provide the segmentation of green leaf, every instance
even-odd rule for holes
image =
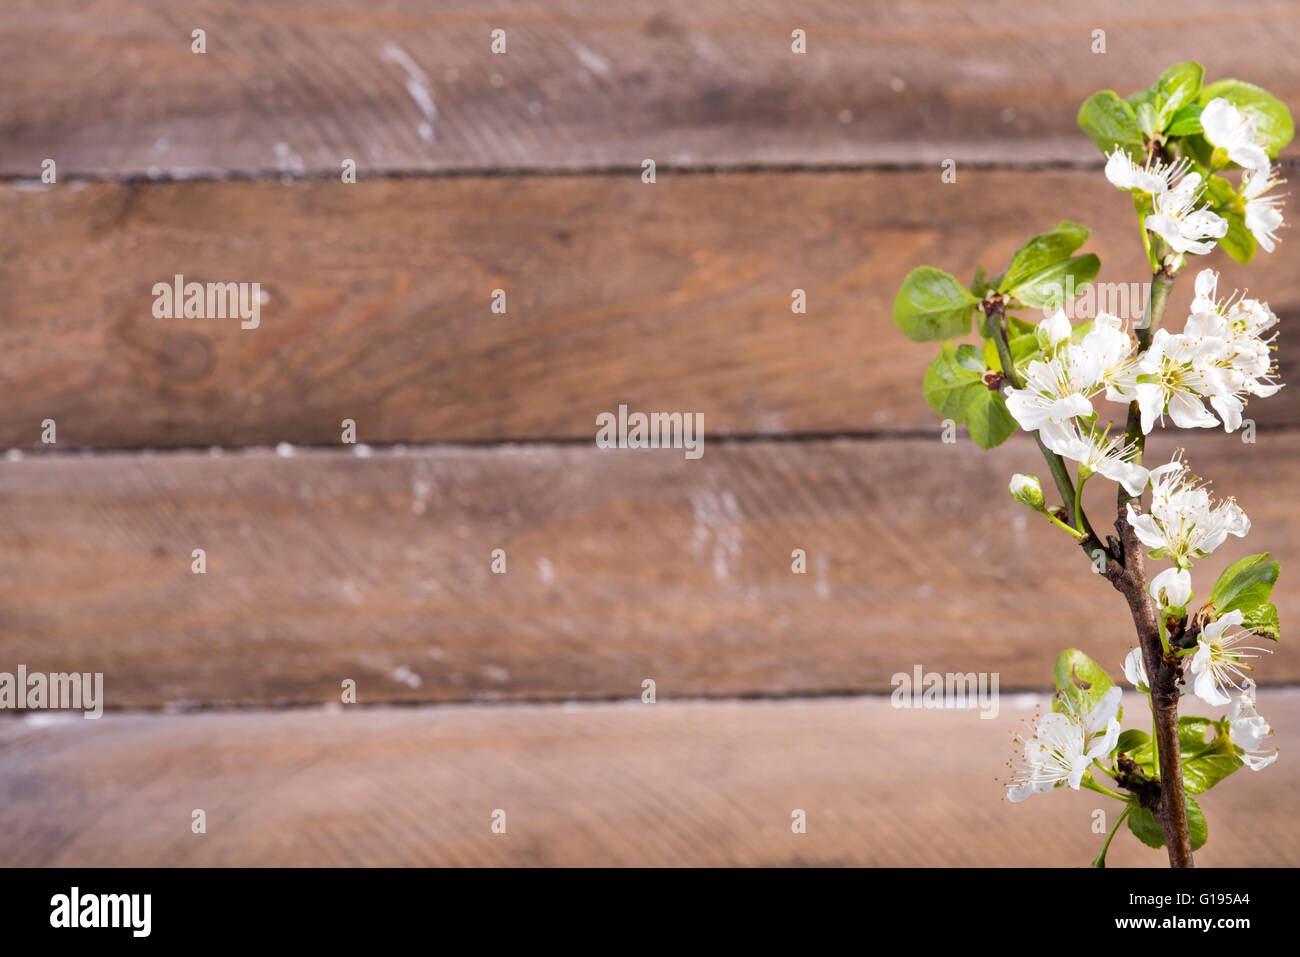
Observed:
[[[1014,255],[999,288],[1001,292],[1013,291],[1027,279],[1036,273],[1067,258],[1088,239],[1090,232],[1087,227],[1068,221],[1061,221],[1049,232],[1035,236],[1020,247]]]
[[[1238,262],[1249,263],[1256,253],[1256,241],[1252,233],[1246,228],[1244,220],[1244,205],[1239,199],[1233,185],[1222,175],[1212,175],[1205,179],[1205,195],[1211,210],[1225,219],[1228,224],[1228,232],[1220,240],[1220,245]]]
[[[1236,261],[1243,264],[1252,262],[1257,250],[1257,242],[1254,236],[1246,226],[1243,214],[1234,210],[1222,210],[1217,213],[1227,221],[1228,229],[1224,236],[1219,239],[1219,245]]]
[[[1129,829],[1141,842],[1149,847],[1157,849],[1164,846],[1164,836],[1162,828],[1152,813],[1145,808],[1135,805],[1127,816],[1127,824]]]
[[[1061,307],[1067,300],[1071,289],[1076,297],[1095,279],[1100,267],[1099,258],[1094,254],[1086,254],[1066,259],[1048,266],[1031,275],[1010,291],[1018,299],[1030,307],[1044,309]]]
[[[1226,735],[1218,732],[1211,741],[1207,742],[1206,737],[1208,731],[1217,725],[1208,718],[1196,716],[1182,716],[1178,722],[1179,747],[1182,758],[1183,779],[1185,791],[1190,794],[1202,793],[1244,765]]]
[[[1145,147],[1134,106],[1119,97],[1114,91],[1106,90],[1092,94],[1080,107],[1077,119],[1080,129],[1089,136],[1102,152],[1109,153],[1117,146],[1124,149],[1134,160],[1141,160]]]
[[[1057,689],[1076,703],[1082,703],[1085,699],[1089,703],[1095,703],[1114,683],[1105,670],[1085,654],[1077,649],[1066,649],[1059,654],[1054,665],[1054,678]]]
[[[1140,102],[1135,109],[1135,113],[1140,130],[1145,138],[1154,138],[1159,131],[1161,123],[1159,115],[1151,102]]]
[[[1206,842],[1208,838],[1208,827],[1205,817],[1198,804],[1192,797],[1185,795],[1185,805],[1187,816],[1191,850],[1195,851],[1200,849]]]
[[[1280,641],[1280,622],[1276,606],[1270,602],[1263,602],[1251,610],[1244,613],[1243,628],[1260,636]]]
[[[950,343],[945,342],[939,354],[927,369],[923,382],[923,393],[927,402],[938,416],[960,422],[964,419],[967,407],[977,392],[989,392],[981,379],[981,375],[963,366],[959,358],[957,349]]]
[[[1256,141],[1273,159],[1294,137],[1294,123],[1289,110],[1284,103],[1258,86],[1234,79],[1222,79],[1204,88],[1199,95],[1199,101],[1202,106],[1219,96],[1223,98],[1253,119],[1256,127]]]
[[[1201,105],[1197,103],[1192,103],[1183,107],[1173,114],[1165,131],[1166,137],[1180,137],[1202,133],[1203,131],[1200,121]]]
[[[1135,729],[1131,729],[1120,733],[1115,751],[1119,753],[1131,754],[1147,746],[1151,739],[1145,732]]]
[[[1162,128],[1176,112],[1185,106],[1195,102],[1201,89],[1204,71],[1201,65],[1193,60],[1168,67],[1154,85],[1156,103]]]
[[[1210,741],[1206,742],[1206,733],[1216,724],[1209,719],[1197,716],[1182,716],[1178,723],[1179,742],[1185,791],[1189,794],[1203,793],[1244,765],[1226,736],[1218,734]],[[1152,744],[1149,739],[1129,753],[1150,777],[1158,777],[1158,770],[1155,766]]]
[[[972,439],[979,448],[987,450],[1001,444],[1018,429],[1018,424],[1007,409],[1004,398],[1001,394],[984,389],[982,395],[972,395],[966,410],[966,424]]]
[[[1269,559],[1267,552],[1241,559],[1231,565],[1221,574],[1212,591],[1209,602],[1213,606],[1214,619],[1234,610],[1250,612],[1268,600],[1279,575],[1280,567],[1277,561]]]
[[[1128,828],[1144,844],[1152,848],[1164,847],[1165,842],[1162,828],[1152,813],[1145,808],[1134,805],[1127,818]],[[1185,804],[1190,842],[1192,850],[1197,850],[1205,844],[1208,836],[1207,823],[1199,806],[1193,798],[1185,796]]]
[[[978,299],[982,299],[987,291],[993,287],[988,283],[985,270],[982,266],[977,268],[971,283],[968,287],[972,295]]]
[[[972,310],[978,300],[950,274],[928,265],[913,270],[906,276],[893,304],[893,319],[903,333],[914,341],[936,341],[964,336],[970,332]]]
[[[971,345],[964,344],[957,346],[956,359],[959,365],[964,369],[982,376],[987,368],[983,355],[980,350]]]
[[[1184,790],[1189,794],[1196,794],[1204,792],[1243,766],[1243,760],[1233,752],[1217,751],[1184,761],[1183,766]],[[1224,738],[1224,747],[1231,748]]]
[[[1186,753],[1194,753],[1205,748],[1207,743],[1205,735],[1212,723],[1208,718],[1196,716],[1183,716],[1178,719],[1178,730],[1180,746],[1180,751]]]

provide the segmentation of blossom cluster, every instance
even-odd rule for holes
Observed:
[[[1126,520],[1152,557],[1173,562],[1150,582],[1149,589],[1163,619],[1184,617],[1192,594],[1191,565],[1231,537],[1245,537],[1251,521],[1234,500],[1216,500],[1176,453],[1171,461],[1148,471],[1140,462],[1141,444],[1113,424],[1099,429],[1094,399],[1138,404],[1143,436],[1167,415],[1176,427],[1239,429],[1246,398],[1272,396],[1279,388],[1271,352],[1277,318],[1265,302],[1248,298],[1218,298],[1216,271],[1207,268],[1196,275],[1194,300],[1180,333],[1158,328],[1143,351],[1118,318],[1102,311],[1088,327],[1073,328],[1061,309],[1038,325],[1041,355],[1019,370],[1024,386],[1005,388],[1006,407],[1017,423],[1059,456],[1078,463],[1080,489],[1092,473],[1111,478],[1137,499],[1150,487],[1152,498],[1148,511],[1127,503]],[[1013,802],[1062,785],[1077,790],[1089,780],[1092,766],[1117,749],[1120,688],[1112,686],[1096,697],[1058,696],[1056,709],[1040,719],[1022,744],[1006,794]],[[1256,709],[1250,661],[1268,649],[1245,643],[1254,636],[1243,611],[1234,609],[1202,623],[1180,689],[1213,706],[1230,705],[1222,725],[1245,766],[1257,771],[1277,760],[1278,749],[1264,747],[1272,728]],[[1206,184],[1187,158],[1171,162],[1150,158],[1140,166],[1118,145],[1108,156],[1104,174],[1115,187],[1145,195],[1150,212],[1141,219],[1144,229],[1159,237],[1174,254],[1166,263],[1176,269],[1185,254],[1207,254],[1227,232],[1230,224],[1202,201]],[[1254,121],[1224,99],[1213,99],[1200,112],[1205,139],[1243,169],[1236,196],[1244,210],[1245,224],[1261,247],[1272,252],[1282,223],[1279,198],[1266,195],[1279,181],[1263,148],[1257,143]],[[1142,693],[1150,692],[1142,648],[1133,649],[1122,664],[1125,677]],[[1012,481],[1012,496],[1042,511],[1041,491],[1032,477],[1017,475]]]
[[[1177,253],[1208,254],[1229,229],[1228,221],[1200,203],[1206,188],[1200,172],[1190,171],[1190,159],[1168,162],[1152,158],[1143,166],[1136,165],[1125,150],[1118,147],[1107,156],[1106,176],[1117,189],[1146,193],[1154,209],[1144,220],[1144,226],[1163,239]],[[1245,226],[1268,253],[1274,251],[1277,231],[1283,225],[1282,197],[1266,195],[1281,182],[1259,142],[1254,120],[1221,97],[1208,102],[1199,116],[1205,140],[1225,153],[1227,158],[1243,168],[1237,194],[1244,206]]]

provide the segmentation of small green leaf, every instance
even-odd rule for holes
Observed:
[[[982,352],[971,345],[963,344],[957,347],[956,354],[956,359],[959,365],[964,369],[981,376],[987,368]]]
[[[966,409],[966,424],[972,439],[979,448],[987,450],[1001,444],[1017,430],[1018,424],[1007,408],[1004,397],[996,392],[992,392],[985,388],[982,395],[972,395]]]
[[[1144,152],[1143,138],[1134,107],[1117,95],[1114,91],[1107,90],[1095,93],[1082,104],[1077,119],[1080,129],[1089,136],[1101,151],[1108,154],[1117,146],[1125,150],[1134,160],[1140,160]]]
[[[977,267],[976,271],[971,283],[968,287],[972,295],[978,299],[982,299],[987,291],[993,287],[987,282],[986,273],[983,267]]]
[[[1199,95],[1199,101],[1202,106],[1219,96],[1252,118],[1256,128],[1256,143],[1265,149],[1270,158],[1276,158],[1280,150],[1290,143],[1294,135],[1294,123],[1289,110],[1284,103],[1258,86],[1234,79],[1222,79],[1204,88]]]
[[[1026,305],[1034,308],[1049,309],[1061,307],[1070,297],[1071,289],[1076,297],[1095,279],[1100,267],[1099,258],[1094,254],[1085,254],[1056,262],[1022,280],[1020,284],[1009,291]]]
[[[1144,807],[1134,806],[1127,817],[1127,822],[1130,830],[1143,844],[1156,849],[1164,846],[1165,842],[1162,828],[1152,813]],[[1185,796],[1185,804],[1191,850],[1196,850],[1204,845],[1208,836],[1207,824],[1202,811],[1196,801],[1190,796]]]
[[[1168,67],[1154,85],[1156,102],[1160,117],[1160,124],[1162,128],[1178,110],[1189,104],[1195,103],[1201,88],[1204,73],[1202,66],[1193,60]]]
[[[1178,730],[1180,745],[1180,751],[1186,753],[1194,753],[1204,749],[1207,743],[1205,735],[1212,723],[1208,718],[1196,716],[1183,716],[1178,719]]]
[[[1182,137],[1204,132],[1200,122],[1201,105],[1197,103],[1192,103],[1183,107],[1173,114],[1165,131],[1166,137]]]
[[[1154,138],[1160,129],[1160,120],[1157,112],[1151,103],[1143,102],[1136,107],[1135,112],[1140,129],[1146,138]]]
[[[1208,838],[1208,827],[1205,817],[1198,804],[1192,797],[1185,795],[1185,806],[1187,815],[1190,843],[1192,851],[1199,850],[1206,842]]]
[[[978,300],[950,274],[927,265],[913,270],[906,276],[893,304],[893,319],[903,333],[914,341],[936,341],[964,336],[970,332],[971,313]]]
[[[1057,689],[1076,703],[1082,703],[1085,699],[1090,703],[1094,703],[1115,684],[1105,670],[1085,654],[1077,649],[1066,649],[1059,654],[1054,665],[1054,678]]]
[[[1243,766],[1243,760],[1232,751],[1217,751],[1187,760],[1183,761],[1183,778],[1185,791],[1189,794],[1196,794],[1204,792]],[[1224,738],[1215,741],[1223,740],[1223,748],[1232,748]]]
[[[1279,575],[1280,567],[1277,561],[1269,559],[1268,552],[1241,559],[1229,566],[1220,576],[1214,587],[1209,600],[1213,606],[1215,619],[1233,610],[1240,610],[1244,613],[1250,612],[1268,600]]]
[[[930,406],[941,418],[950,418],[959,423],[964,419],[966,409],[975,393],[988,391],[979,374],[964,367],[959,360],[958,351],[952,344],[945,342],[942,347],[940,353],[927,369],[923,382],[923,395]]]
[[[1152,813],[1148,810],[1140,806],[1134,806],[1128,815],[1127,820],[1128,828],[1141,842],[1149,847],[1157,849],[1164,846],[1165,841],[1162,828]]]
[[[1257,250],[1257,242],[1254,236],[1246,226],[1243,214],[1234,210],[1222,210],[1217,213],[1227,221],[1228,227],[1226,234],[1219,239],[1219,245],[1236,261],[1244,264],[1252,262]]]
[[[1205,196],[1212,211],[1226,220],[1228,224],[1228,232],[1220,240],[1220,245],[1238,262],[1249,263],[1256,253],[1256,241],[1252,233],[1246,228],[1244,218],[1244,205],[1240,200],[1233,185],[1222,175],[1211,175],[1205,179]]]
[[[1066,259],[1088,239],[1090,232],[1087,227],[1068,221],[1061,221],[1049,232],[1035,236],[1020,247],[1014,255],[999,287],[1000,292],[1013,291],[1032,275]]]
[[[1114,752],[1119,753],[1131,754],[1143,748],[1149,744],[1151,738],[1144,731],[1133,729],[1121,732]]]
[[[1272,603],[1265,601],[1249,611],[1244,613],[1243,628],[1260,636],[1280,641],[1280,624],[1277,607]]]

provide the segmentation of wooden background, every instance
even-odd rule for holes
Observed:
[[[1163,3],[907,2],[489,2],[83,4],[13,0],[0,14],[0,448],[0,669],[103,671],[110,714],[97,723],[43,716],[0,720],[0,864],[1078,864],[1095,854],[1090,797],[1054,795],[1011,808],[996,783],[1031,697],[1005,693],[1001,714],[894,711],[881,696],[897,671],[998,671],[1003,692],[1042,691],[1057,649],[1079,645],[1116,672],[1131,642],[1122,601],[1066,540],[1006,498],[1010,472],[1043,469],[1023,436],[992,452],[945,442],[918,386],[934,350],[898,335],[888,308],[904,272],[925,261],[967,278],[980,263],[996,273],[1022,239],[1068,216],[1091,225],[1106,281],[1143,278],[1132,217],[1073,118],[1093,89],[1146,87],[1167,63],[1191,58],[1300,104],[1300,9],[1283,2]],[[1229,560],[1270,549],[1290,571],[1300,558],[1292,472],[1300,446],[1300,399],[1292,389],[1250,407],[1258,442],[1211,432],[1153,437],[1153,459],[1183,440],[1195,469],[1238,498],[1257,528],[1197,567],[1202,592]],[[1286,641],[1261,670],[1262,707],[1283,740],[1284,760],[1258,776],[1244,771],[1204,800],[1212,838],[1201,863],[1295,865],[1300,842],[1287,799],[1299,781],[1286,745],[1300,726],[1300,655]],[[618,407],[705,414],[705,456],[595,449],[595,415]],[[192,280],[261,282],[262,325],[153,318],[151,287],[179,272]],[[1300,313],[1295,251],[1289,238],[1248,269],[1213,255],[1224,287],[1248,286],[1290,324]],[[1122,835],[1115,862],[1156,865],[1164,858]],[[1285,627],[1300,611],[1286,576],[1276,594]],[[362,449],[339,444],[341,419],[355,419]],[[359,704],[337,705],[344,678],[357,681]],[[191,809],[208,810],[209,833],[190,834]],[[508,810],[509,834],[490,834],[492,809]],[[808,575],[790,574],[791,549],[807,550]],[[790,834],[791,809],[808,812],[809,834]],[[508,574],[489,573],[491,549],[507,550]],[[190,574],[191,549],[207,550],[207,575]],[[490,313],[492,289],[508,290],[508,314]],[[808,314],[790,314],[792,289],[807,290]],[[493,28],[507,31],[508,53],[488,52]],[[57,420],[57,446],[39,442],[44,418]],[[639,704],[643,679],[656,680],[658,704]],[[58,184],[39,183],[43,159],[57,161]],[[190,53],[192,29],[207,30],[207,54]],[[807,30],[808,54],[790,53],[794,28]],[[1283,377],[1300,368],[1283,333]],[[957,183],[940,183],[942,160],[957,161]],[[657,183],[641,183],[642,159],[656,159]],[[339,182],[344,159],[357,162],[358,183]]]

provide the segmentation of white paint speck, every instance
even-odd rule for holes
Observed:
[[[611,71],[611,64],[606,58],[579,43],[574,43],[571,48],[579,61],[587,70],[598,76],[607,76]]]
[[[422,514],[426,511],[428,495],[432,486],[428,481],[421,479],[414,479],[412,487],[412,511],[416,514]]]
[[[702,558],[708,541],[712,538],[713,546],[711,564],[716,579],[720,582],[726,581],[741,557],[743,534],[741,530],[742,517],[735,496],[729,491],[719,494],[711,490],[691,496],[694,521],[692,549],[697,558]]]
[[[831,594],[831,587],[829,579],[829,568],[830,562],[828,554],[819,551],[814,559],[815,573],[815,582],[814,591],[818,598],[824,601],[829,599]]]
[[[412,688],[417,688],[421,686],[422,680],[419,675],[415,673],[405,666],[400,666],[392,672],[392,677],[396,680]]]
[[[406,73],[405,88],[425,119],[417,125],[417,133],[424,142],[432,142],[434,138],[434,124],[437,118],[437,111],[431,91],[429,79],[425,73],[406,52],[392,42],[386,42],[381,52],[384,61],[396,63],[401,66]]]
[[[555,576],[553,566],[546,557],[540,557],[537,561],[537,566],[539,577],[544,584],[549,585],[554,584]]]

